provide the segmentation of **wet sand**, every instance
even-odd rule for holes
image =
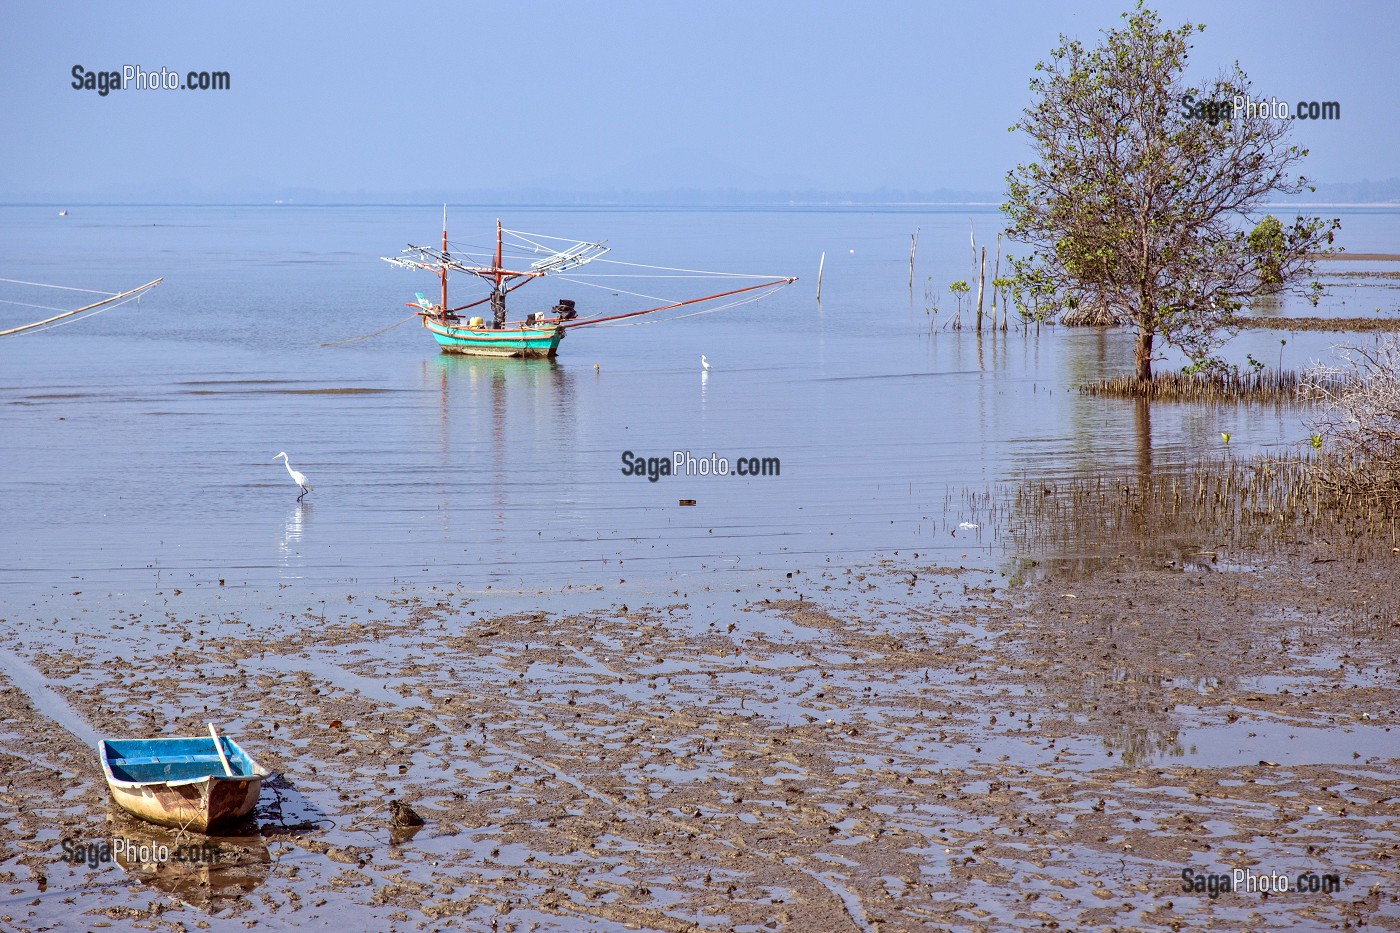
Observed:
[[[221,870],[63,863],[61,839],[165,838],[111,810],[93,753],[7,681],[0,695],[0,796],[9,815],[0,826],[0,925],[23,928],[260,929],[327,928],[522,930],[1309,929],[1400,929],[1400,733],[1396,730],[1399,551],[1317,539],[1265,554],[1215,552],[1191,562],[1134,559],[1037,562],[1032,583],[1008,587],[1001,573],[937,564],[906,552],[851,571],[827,564],[739,594],[711,593],[691,579],[663,598],[560,615],[495,610],[490,597],[447,590],[357,596],[296,615],[183,613],[172,590],[161,607],[115,612],[105,634],[63,627],[16,651],[101,734],[197,733],[213,718],[281,776],[266,785],[254,820],[225,845]],[[1213,874],[1233,871],[1338,874],[1342,890],[1328,895],[1184,892],[1182,870]],[[417,829],[391,826],[389,800],[407,801],[427,822]]]

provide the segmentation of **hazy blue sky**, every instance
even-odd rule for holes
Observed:
[[[645,2],[299,3],[4,3],[0,40],[0,85],[7,131],[0,135],[0,200],[61,198],[181,200],[186,197],[270,197],[296,188],[371,195],[542,187],[582,191],[669,188],[999,190],[1005,170],[1024,155],[1019,139],[1005,130],[1028,100],[1027,79],[1061,32],[1092,40],[1130,5],[1124,2],[888,3]],[[1400,4],[1173,0],[1156,5],[1167,24],[1204,20],[1209,30],[1194,43],[1193,70],[1204,77],[1237,58],[1265,97],[1340,102],[1341,121],[1295,125],[1295,139],[1312,150],[1308,173],[1323,182],[1400,177]],[[123,91],[104,96],[71,88],[73,66],[114,71],[129,64],[148,70],[219,70],[231,73],[231,91]]]

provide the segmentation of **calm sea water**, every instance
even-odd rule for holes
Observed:
[[[78,207],[61,219],[52,208],[0,207],[0,277],[115,291],[164,275],[166,282],[142,301],[65,328],[0,340],[0,599],[15,618],[37,599],[83,585],[125,592],[176,579],[330,592],[412,581],[528,589],[631,580],[660,588],[678,576],[724,570],[774,576],[816,561],[853,564],[904,547],[956,559],[994,559],[995,543],[981,535],[955,537],[961,491],[1028,476],[1076,474],[1134,464],[1146,443],[1160,466],[1219,451],[1222,430],[1236,452],[1296,444],[1306,433],[1293,413],[1272,408],[1156,406],[1146,423],[1129,403],[1080,398],[1073,384],[1126,369],[1132,356],[1128,334],[1091,331],[960,333],[942,329],[955,308],[946,283],[969,275],[968,210],[865,212],[454,209],[453,238],[487,238],[498,214],[518,229],[610,242],[615,258],[671,266],[804,277],[761,303],[665,324],[577,330],[563,344],[558,364],[445,357],[413,323],[358,343],[324,346],[392,324],[408,313],[402,303],[433,283],[377,259],[438,235],[439,210],[431,208]],[[673,452],[781,458],[781,476],[638,479],[621,474],[621,453],[668,457]],[[1326,353],[1335,336],[1252,331],[1228,347],[1229,358],[1295,367]],[[1394,251],[1400,239],[1400,212],[1342,212],[1348,249]],[[1323,309],[1345,314],[1396,313],[1395,290],[1361,280],[1338,287]],[[605,292],[547,283],[521,311],[573,296],[586,313],[626,302]],[[75,308],[84,296],[3,284],[0,298]],[[282,450],[316,488],[302,503],[275,453]],[[0,304],[0,321],[10,325],[43,316],[33,309]],[[972,212],[977,234],[994,246],[995,212]],[[914,287],[909,289],[909,236],[921,229]],[[827,254],[822,303],[814,299],[818,257]],[[664,297],[692,295],[706,283],[670,284]],[[926,290],[936,293],[941,312],[931,318]],[[702,377],[702,352],[715,368]]]

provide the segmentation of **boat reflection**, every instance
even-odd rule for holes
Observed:
[[[422,381],[438,391],[439,463],[444,476],[468,474],[474,486],[487,482],[494,525],[502,531],[512,505],[511,490],[525,488],[537,497],[539,490],[548,488],[557,499],[568,500],[578,433],[575,415],[574,375],[552,359],[503,359],[444,354],[423,362]],[[450,511],[453,483],[444,483],[443,513]],[[489,438],[489,451],[484,458],[479,446],[482,438]],[[479,495],[474,495],[474,504],[482,501]]]
[[[270,871],[271,854],[263,838],[257,835],[209,836],[160,827],[140,821],[113,807],[108,814],[111,831],[114,861],[137,882],[154,888],[197,910],[215,912],[236,902],[264,883]]]

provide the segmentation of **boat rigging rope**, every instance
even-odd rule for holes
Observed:
[[[66,311],[70,309],[60,307],[40,305],[31,303],[0,299],[0,303],[13,305],[41,310],[61,312]]]
[[[98,308],[87,313],[43,326],[22,331],[26,333],[39,333],[51,329],[84,320],[121,306],[132,301],[139,301],[144,295],[139,294],[127,298],[114,304]]]
[[[612,292],[664,303],[671,301],[672,299],[624,290],[610,286],[581,280],[575,277],[559,274],[555,277],[560,281],[568,282],[578,285],[608,290]]]
[[[719,278],[776,279],[784,277],[778,276],[738,273],[719,272],[636,263],[617,260],[597,259],[596,262],[612,265],[626,266],[634,268],[652,269],[670,272],[689,273],[702,276]],[[668,278],[673,276],[658,276]]]
[[[660,324],[679,320],[690,317],[717,313],[763,299],[768,293],[761,292],[757,294],[738,299],[720,306],[678,315],[647,320],[641,320],[613,323],[603,323],[595,326],[606,328]]]
[[[79,288],[4,278],[0,278],[0,282],[49,288],[103,295],[114,296],[120,293]]]
[[[342,345],[360,341],[373,337],[386,332],[404,324],[418,316],[417,311],[407,317],[393,324],[367,334],[339,341],[318,344],[322,347],[328,347]]]

